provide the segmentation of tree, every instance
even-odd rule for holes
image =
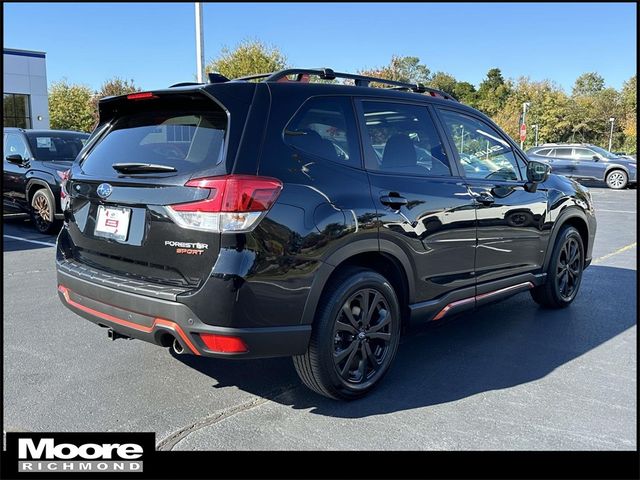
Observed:
[[[486,114],[490,116],[494,115],[503,108],[507,99],[511,93],[511,86],[510,82],[504,80],[499,68],[494,68],[489,70],[486,77],[481,83],[478,89],[476,105],[473,105]]]
[[[586,95],[593,95],[603,90],[605,85],[604,78],[594,71],[580,75],[575,81],[572,92],[572,96],[576,97]]]
[[[450,74],[443,72],[436,72],[431,78],[427,86],[438,89],[447,93],[463,103],[471,105],[475,104],[476,98],[476,89],[470,82],[459,82]]]
[[[624,151],[628,153],[636,153],[637,148],[636,144],[637,134],[637,75],[635,75],[623,84],[620,96],[622,111],[623,109],[623,117],[621,121],[622,130],[624,137],[621,143]]]
[[[384,79],[409,83],[418,83],[427,84],[430,80],[430,69],[425,65],[421,64],[419,57],[393,55],[389,64],[385,66],[376,68],[359,70],[359,74],[367,76],[379,77]],[[384,86],[374,84],[371,86]]]
[[[94,128],[98,120],[98,103],[100,99],[109,96],[116,96],[128,94],[140,91],[140,87],[136,86],[133,79],[129,80],[124,80],[116,76],[104,82],[99,90],[92,97],[91,102],[94,118]]]
[[[287,64],[286,56],[277,48],[272,46],[268,46],[257,40],[245,40],[231,50],[226,46],[222,48],[221,53],[218,57],[210,61],[206,68],[206,72],[217,72],[231,79],[249,75],[274,72],[286,68]]]
[[[608,148],[611,123],[608,120],[612,117],[616,119],[612,148],[617,149],[623,145],[625,141],[621,126],[625,118],[624,109],[620,93],[612,88],[605,88],[604,78],[595,72],[590,72],[581,75],[577,78],[573,87],[570,107],[566,113],[571,122],[572,128],[571,140],[596,144]]]
[[[65,79],[52,83],[49,89],[49,106],[50,124],[52,129],[73,130],[86,132],[90,132],[94,124],[94,119],[91,101],[92,97],[92,92],[90,88],[86,86],[78,84],[71,84]]]
[[[476,89],[473,84],[464,81],[462,82],[457,82],[454,91],[454,97],[460,101],[471,106],[475,105],[477,101],[477,93]]]
[[[429,82],[428,86],[437,89],[454,96],[455,98],[455,92],[458,81],[451,75],[447,73],[443,72],[436,72],[432,77]]]
[[[525,148],[534,144],[535,136],[532,125],[538,124],[538,143],[564,141],[571,135],[571,123],[566,117],[566,113],[569,107],[570,99],[558,85],[548,80],[535,82],[526,77],[520,77],[513,85],[509,96],[501,109],[497,111],[493,118],[500,127],[514,139],[519,141],[519,126],[523,102],[530,102],[526,123],[529,127],[529,133],[525,144]]]

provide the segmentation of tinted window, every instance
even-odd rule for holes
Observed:
[[[504,140],[501,134],[489,125],[472,117],[448,110],[441,110],[444,122],[452,137],[466,176],[470,178],[490,179],[516,181],[521,179],[519,167],[514,153],[508,142]]]
[[[547,156],[551,151],[552,150],[548,148],[546,149],[542,149],[532,152],[534,153],[541,156]]]
[[[570,148],[556,148],[553,154],[554,157],[563,158],[571,158],[572,156],[572,149]]]
[[[443,176],[451,175],[449,164],[439,136],[427,108],[423,106],[385,102],[362,101],[365,130],[363,131],[367,169],[416,175]]]
[[[595,157],[595,152],[592,151],[588,149],[582,148],[575,148],[574,151],[574,158],[578,160],[593,160],[594,155]]]
[[[180,174],[222,162],[222,158],[227,117],[221,112],[146,112],[124,116],[117,120],[112,128],[93,148],[82,163],[82,168],[85,173],[98,175],[115,173],[111,167],[113,163],[139,162],[160,164],[174,167]]]
[[[23,159],[27,159],[29,156],[29,154],[26,143],[24,141],[21,135],[17,134],[10,133],[5,136],[4,157],[17,154],[21,155]]]
[[[349,97],[315,97],[308,100],[289,123],[285,130],[285,143],[305,153],[314,155],[322,158],[356,167],[360,166],[360,161],[355,123],[351,101]]]
[[[51,132],[41,133],[36,133],[28,132],[26,136],[32,151],[36,159],[43,161],[60,160],[74,160],[88,139],[89,135],[82,133]]]
[[[590,149],[599,154],[605,158],[612,159],[618,158],[618,156],[600,147],[591,144]]]

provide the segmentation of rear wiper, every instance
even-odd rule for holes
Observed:
[[[165,172],[175,172],[176,170],[174,167],[166,165],[146,163],[112,163],[112,168],[120,172],[133,173],[142,173]]]

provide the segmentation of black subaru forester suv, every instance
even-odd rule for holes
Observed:
[[[411,322],[436,321],[528,289],[538,304],[553,308],[567,307],[577,295],[583,270],[591,261],[596,224],[590,192],[572,180],[549,174],[549,166],[530,160],[490,119],[439,90],[323,69],[293,69],[232,80],[213,74],[209,84],[180,84],[167,89],[102,99],[99,106],[100,121],[83,152],[77,158],[64,185],[65,223],[57,242],[57,287],[62,302],[75,313],[105,328],[111,338],[132,337],[194,355],[230,358],[291,356],[302,381],[316,392],[333,398],[354,399],[369,392],[388,370],[397,351],[400,334]],[[371,88],[374,82],[389,88]]]

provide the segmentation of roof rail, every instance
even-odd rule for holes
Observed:
[[[276,82],[292,75],[297,75],[296,81],[301,81],[304,75],[315,75],[324,80],[333,80],[337,78],[341,78],[354,80],[355,86],[368,87],[370,83],[378,83],[387,85],[391,85],[393,90],[409,90],[415,93],[428,93],[432,96],[438,96],[450,100],[458,101],[456,98],[443,91],[424,86],[423,84],[417,83],[416,84],[380,78],[348,73],[336,72],[329,68],[304,69],[294,68],[290,69],[286,69],[271,73],[259,74],[241,77],[231,81],[244,81],[262,79],[266,82]]]

